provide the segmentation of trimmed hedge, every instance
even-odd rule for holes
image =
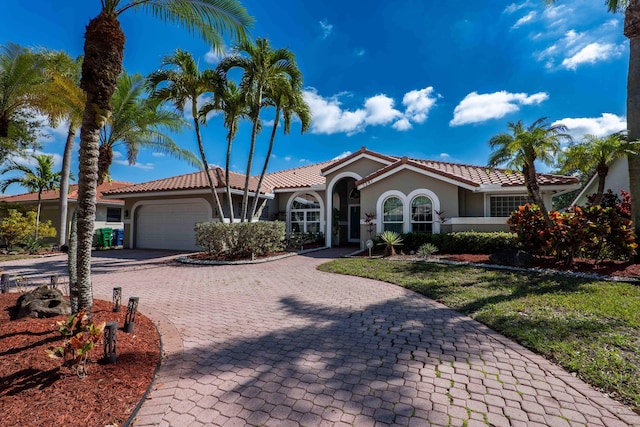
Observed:
[[[517,234],[508,232],[479,232],[469,231],[467,232],[457,232],[436,234],[422,233],[408,233],[403,235],[403,243],[402,250],[406,253],[413,251],[417,251],[424,244],[430,244],[435,245],[440,253],[457,254],[461,253],[476,254],[491,254],[505,249],[517,247]]]
[[[226,224],[218,222],[198,223],[195,228],[196,236],[196,244],[214,256],[224,253],[236,257],[242,257],[261,256],[268,253],[283,250],[285,235],[285,223],[280,221],[267,222],[250,222]]]

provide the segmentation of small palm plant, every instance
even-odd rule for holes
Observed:
[[[402,245],[403,240],[400,234],[394,231],[387,230],[379,234],[378,237],[382,242],[380,244],[386,245],[385,252],[385,256],[396,256],[395,247]]]
[[[418,249],[417,253],[418,257],[425,259],[429,258],[434,254],[438,252],[438,248],[434,245],[430,243],[426,243],[422,245]]]

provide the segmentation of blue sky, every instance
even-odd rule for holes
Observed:
[[[494,135],[507,130],[507,122],[521,120],[528,124],[543,116],[566,125],[577,139],[586,133],[605,135],[625,128],[628,41],[623,35],[623,14],[609,14],[602,0],[566,0],[546,8],[542,0],[512,3],[492,0],[406,1],[361,0],[312,2],[300,0],[247,0],[242,2],[256,21],[251,36],[268,38],[273,48],[287,48],[294,52],[304,76],[305,96],[313,115],[311,130],[303,136],[295,123],[289,136],[279,132],[269,170],[274,171],[316,163],[352,153],[363,146],[386,154],[482,165],[486,164],[490,153],[487,141]],[[0,41],[67,51],[73,56],[82,54],[84,27],[100,8],[99,0],[67,2],[3,0],[4,22],[0,32]],[[180,47],[199,59],[200,68],[214,67],[219,59],[209,46],[180,28],[139,12],[128,11],[120,18],[126,35],[124,66],[128,72],[146,74],[158,68],[162,57]],[[148,151],[141,151],[136,166],[128,166],[124,156],[117,153],[111,170],[113,179],[137,183],[195,171],[189,164]],[[211,117],[203,133],[208,160],[212,164],[224,165],[225,133],[220,116]],[[233,170],[245,171],[251,124],[242,123],[232,154]],[[49,129],[42,151],[60,158],[63,149],[65,128]],[[269,134],[267,126],[258,140],[253,173],[258,173],[265,156]],[[179,145],[197,151],[193,129],[174,136]],[[271,110],[262,115],[266,125],[273,119]],[[10,187],[7,195],[24,191],[18,187]],[[77,171],[77,148],[73,168]]]

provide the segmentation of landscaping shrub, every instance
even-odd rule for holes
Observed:
[[[550,218],[554,225],[548,228],[538,207],[534,205],[527,204],[511,214],[508,221],[512,230],[517,234],[520,245],[526,250],[535,255],[550,255],[563,262],[567,265],[572,265],[575,258],[579,256],[601,261],[606,258],[617,259],[625,259],[634,254],[637,246],[631,220],[625,216],[624,206],[618,207],[604,207],[600,206],[574,207],[567,212],[562,213],[554,211],[549,212]]]
[[[515,247],[517,243],[515,234],[507,232],[481,232],[469,231],[467,232],[457,232],[436,234],[422,233],[408,233],[403,235],[404,244],[406,251],[417,251],[423,244],[431,244],[436,246],[441,253],[455,254],[459,253],[482,254],[491,254],[509,248]]]
[[[3,238],[8,249],[12,248],[17,244],[25,245],[31,248],[41,245],[40,241],[35,239],[36,221],[37,214],[33,211],[22,212],[14,209],[8,209],[7,214],[0,223],[0,236]],[[39,222],[38,229],[39,238],[56,237],[56,231],[49,220]]]
[[[282,250],[285,233],[285,223],[278,221],[271,222],[251,222],[227,224],[216,222],[202,223],[196,224],[196,244],[214,256],[225,253],[232,257],[248,258],[254,256],[261,256],[271,252]]]

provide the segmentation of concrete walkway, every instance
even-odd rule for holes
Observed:
[[[291,426],[345,425],[480,426],[640,426],[640,416],[549,362],[469,318],[408,290],[381,282],[320,272],[315,267],[341,253],[330,249],[264,264],[237,266],[197,266],[172,263],[168,253],[123,250],[96,254],[94,265],[94,296],[110,300],[112,287],[122,285],[125,303],[130,296],[140,296],[140,311],[158,323],[166,354],[153,389],[133,424],[137,426],[242,426],[246,425]],[[18,261],[1,265],[5,272],[45,277],[64,268],[64,256],[37,261]]]

